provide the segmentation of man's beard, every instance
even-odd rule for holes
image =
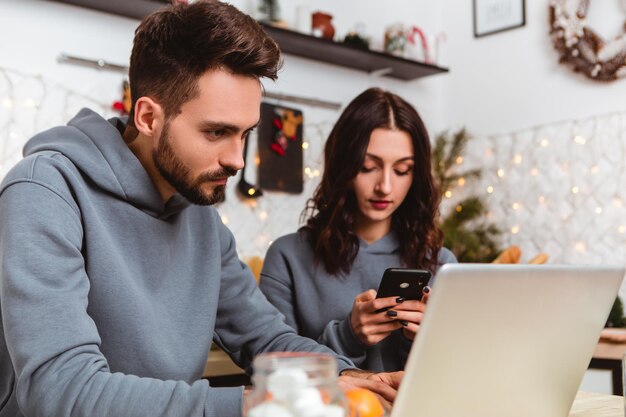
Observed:
[[[206,182],[212,181],[235,175],[237,170],[225,167],[216,171],[202,173],[199,177],[192,181],[188,180],[191,174],[189,169],[178,157],[171,146],[169,134],[169,125],[166,124],[160,137],[157,149],[153,151],[153,160],[159,172],[176,190],[180,194],[192,204],[201,205],[212,205],[224,201],[225,197],[225,185],[219,185],[214,187],[212,193],[208,194],[202,190],[202,184]]]

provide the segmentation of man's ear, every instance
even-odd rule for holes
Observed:
[[[134,123],[137,130],[142,134],[149,137],[157,137],[159,136],[164,123],[164,113],[162,107],[157,102],[146,96],[139,98],[135,104]]]

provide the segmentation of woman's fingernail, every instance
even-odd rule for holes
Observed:
[[[392,310],[388,310],[386,314],[391,317],[395,317],[397,316],[397,312]]]
[[[405,299],[403,297],[399,297],[395,299],[396,303],[402,303]]]
[[[404,320],[399,320],[399,322],[401,325],[406,327],[407,325],[408,327],[408,322]]]
[[[426,295],[427,294],[431,291],[431,288],[428,286],[427,286],[425,287],[424,287],[423,291]]]

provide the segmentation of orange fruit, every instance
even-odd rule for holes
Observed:
[[[381,402],[375,394],[369,390],[364,388],[353,388],[344,393],[348,401],[350,410],[350,417],[383,417],[385,412]]]

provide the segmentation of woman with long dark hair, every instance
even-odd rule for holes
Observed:
[[[385,268],[396,267],[427,269],[434,275],[441,264],[457,261],[451,252],[442,247],[443,235],[435,223],[441,196],[432,176],[430,143],[427,131],[417,111],[399,96],[376,88],[370,88],[355,98],[343,112],[331,132],[325,146],[325,167],[321,182],[302,214],[307,223],[298,232],[277,239],[268,250],[261,275],[260,287],[270,301],[285,315],[286,321],[301,334],[316,340],[351,358],[357,366],[374,371],[393,371],[402,369],[412,341],[419,328],[425,307],[423,302],[393,297],[376,299],[376,290]]]

